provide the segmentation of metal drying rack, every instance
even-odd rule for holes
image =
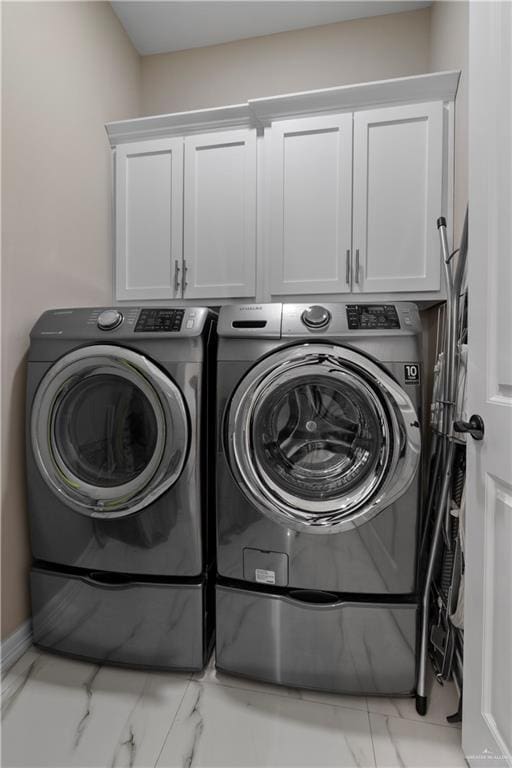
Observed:
[[[453,678],[459,690],[459,710],[448,719],[452,721],[459,720],[461,715],[463,630],[452,622],[452,617],[463,570],[463,554],[457,542],[459,520],[454,519],[452,506],[463,503],[463,491],[465,476],[465,443],[461,435],[468,432],[476,439],[483,438],[483,426],[475,416],[468,421],[456,421],[458,371],[460,363],[459,347],[464,331],[465,301],[462,302],[466,271],[468,235],[468,213],[467,208],[460,248],[450,253],[444,216],[437,221],[447,288],[447,300],[444,313],[438,315],[438,349],[437,366],[442,360],[443,369],[437,406],[440,410],[438,424],[432,430],[428,491],[420,549],[420,558],[426,561],[421,599],[421,615],[416,708],[419,715],[425,715],[427,710],[427,668],[429,655],[433,658],[437,678],[441,682]],[[454,270],[452,259],[458,253],[457,265]],[[423,557],[428,544],[428,557]]]

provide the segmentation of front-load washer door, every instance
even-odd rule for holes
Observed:
[[[242,491],[258,509],[275,521],[296,530],[317,533],[332,533],[353,528],[369,520],[400,497],[411,484],[418,467],[420,451],[420,429],[414,407],[406,393],[381,366],[355,350],[335,345],[308,343],[285,348],[265,358],[253,367],[238,386],[228,407],[225,425],[225,436],[230,467]]]
[[[31,440],[36,463],[47,484],[68,507],[88,516],[104,518],[116,518],[131,514],[147,506],[177,481],[183,469],[189,445],[189,428],[187,410],[182,394],[172,379],[143,355],[118,346],[96,345],[75,350],[58,360],[45,375],[36,391],[31,414]]]

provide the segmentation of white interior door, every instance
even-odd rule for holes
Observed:
[[[357,292],[434,291],[440,289],[440,271],[439,242],[436,227],[436,219],[444,213],[442,207],[443,161],[443,102],[431,102],[362,111],[354,114],[354,193],[353,226],[354,270],[353,289]]]
[[[275,295],[330,293],[345,293],[350,291],[352,152],[352,113],[287,120],[273,124],[271,131],[270,184],[271,189],[269,215],[270,227],[271,293]]]
[[[183,237],[183,138],[171,138],[131,143],[117,147],[115,161],[115,202],[116,298],[122,300],[167,299],[179,298],[182,294],[178,276],[181,269]]]
[[[186,271],[183,294],[185,298],[255,297],[256,263],[256,132],[253,128],[191,136],[185,138],[185,200],[184,223],[184,254]]]
[[[463,748],[470,766],[512,766],[512,377],[512,143],[512,7],[511,3],[470,3],[470,43],[469,248],[469,322],[468,413],[481,415],[485,424],[485,436],[481,443],[468,438],[468,477],[466,541],[465,630]]]

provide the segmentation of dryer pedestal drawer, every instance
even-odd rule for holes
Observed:
[[[216,585],[216,666],[223,671],[279,684],[344,693],[394,695],[413,693],[416,681],[415,649],[416,645],[417,604],[343,601],[333,594],[300,590],[288,594],[267,592]]]
[[[167,669],[190,670],[201,670],[206,662],[213,631],[213,607],[208,599],[209,590],[206,579],[191,583],[178,583],[124,580],[119,574],[95,573],[79,575],[35,567],[31,570],[31,585],[34,643],[38,646],[53,651],[94,660],[98,662]]]

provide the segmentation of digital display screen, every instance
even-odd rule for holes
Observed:
[[[347,320],[349,329],[357,330],[360,329],[399,329],[400,325],[397,311],[395,305],[357,305],[347,305]]]
[[[135,327],[135,332],[178,332],[181,330],[184,313],[184,309],[160,309],[148,308],[141,311],[139,318]]]

